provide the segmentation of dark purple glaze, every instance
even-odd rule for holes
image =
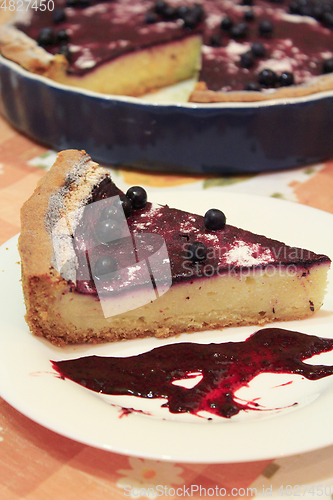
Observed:
[[[313,264],[324,262],[330,262],[330,258],[303,249],[287,246],[282,243],[227,224],[222,230],[212,231],[205,228],[203,216],[193,214],[166,206],[154,205],[148,202],[144,209],[134,210],[127,223],[131,233],[139,236],[143,241],[147,233],[159,235],[164,239],[169,257],[173,284],[228,273],[236,274],[246,268],[257,268],[287,266],[290,272],[296,272],[301,268],[305,274]],[[94,218],[85,217],[76,232],[75,239],[76,250],[80,263],[77,276],[77,291],[84,293],[96,293],[95,286],[88,269],[87,258],[84,248],[94,248],[90,255],[90,268],[93,269],[96,259],[109,252],[116,260],[119,268],[124,270],[121,280],[111,283],[106,282],[102,292],[108,293],[109,287],[125,290],[128,280],[124,269],[140,260],[147,258],[159,249],[159,241],[146,251],[142,243],[141,259],[136,258],[135,249],[134,253],[129,253],[129,242],[127,237],[107,245],[101,245],[96,242],[96,229],[98,213],[94,212]],[[94,189],[90,202],[98,201],[122,193],[108,177]],[[207,258],[199,262],[190,261],[190,244],[196,241],[202,242],[207,250]]]
[[[235,392],[246,385],[256,376],[262,373],[277,373],[298,374],[310,380],[316,380],[333,374],[333,366],[313,365],[302,363],[314,355],[333,350],[333,340],[277,328],[266,328],[258,331],[243,342],[230,342],[219,344],[198,344],[189,342],[162,346],[142,354],[123,358],[91,356],[63,361],[52,361],[53,367],[62,377],[70,379],[93,391],[111,395],[133,395],[144,398],[162,398],[166,400],[163,406],[169,408],[170,413],[190,413],[196,415],[202,411],[228,418],[238,414],[241,410],[260,409],[254,403],[241,403],[235,399]],[[203,376],[201,381],[191,389],[172,384],[178,380],[190,378],[199,373]]]
[[[208,89],[216,91],[244,90],[246,84],[258,81],[258,73],[265,67],[275,70],[278,75],[283,71],[290,70],[294,75],[295,83],[299,84],[307,81],[313,76],[321,75],[324,56],[333,57],[332,34],[332,29],[327,28],[320,22],[311,17],[303,16],[297,16],[289,14],[289,2],[272,2],[264,0],[253,0],[254,20],[247,23],[248,27],[248,34],[245,38],[233,39],[228,32],[223,32],[218,25],[213,23],[211,28],[207,26],[204,39],[206,45],[203,51],[203,63],[199,80],[205,82]],[[236,24],[244,21],[244,12],[250,8],[246,6],[240,7],[241,2],[208,2],[205,8],[217,17],[229,16]],[[240,66],[240,53],[226,49],[230,42],[237,43],[239,48],[244,47],[243,51],[249,51],[254,41],[260,41],[265,45],[266,53],[264,57],[256,58],[254,66],[245,69]],[[273,25],[273,34],[267,37],[259,35],[259,22],[270,19]],[[211,36],[217,33],[221,36],[221,47],[214,47],[210,45]]]

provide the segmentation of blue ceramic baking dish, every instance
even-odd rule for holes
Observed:
[[[0,112],[19,131],[42,144],[55,150],[73,148],[86,150],[93,159],[106,165],[127,166],[150,171],[199,174],[230,174],[264,172],[293,168],[325,160],[333,156],[333,92],[319,93],[309,97],[251,103],[230,103],[208,104],[181,103],[177,104],[159,103],[153,104],[134,98],[104,95],[58,84],[39,76],[32,74],[0,56]]]

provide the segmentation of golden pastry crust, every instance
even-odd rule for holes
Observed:
[[[68,63],[65,57],[61,54],[53,56],[38,45],[36,41],[32,39],[13,26],[9,25],[0,26],[0,53],[6,58],[18,64],[30,72],[51,78],[58,73],[65,73]]]
[[[21,257],[22,285],[27,313],[26,320],[32,331],[37,335],[42,335],[41,331],[47,324],[48,308],[52,307],[52,297],[58,293],[64,293],[70,289],[70,283],[63,279],[57,271],[52,266],[54,252],[51,235],[46,226],[47,215],[50,209],[50,198],[65,185],[74,166],[79,165],[88,165],[91,177],[99,177],[104,174],[104,170],[94,163],[84,151],[69,150],[58,154],[55,166],[51,171],[40,180],[34,193],[25,203],[21,210],[21,231],[18,243],[19,252]],[[83,196],[91,190],[91,185],[87,182],[82,173]],[[81,200],[74,200],[68,195],[68,201],[72,203],[72,210]],[[69,209],[65,205],[64,210]]]
[[[222,92],[209,90],[204,82],[201,81],[196,84],[195,88],[191,94],[189,100],[190,102],[203,103],[236,102],[251,102],[264,101],[276,99],[296,98],[303,97],[321,92],[333,90],[333,74],[328,74],[313,78],[308,82],[303,84],[283,87],[266,91],[254,92],[256,91],[236,91]]]

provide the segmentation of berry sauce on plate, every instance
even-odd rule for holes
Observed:
[[[203,411],[222,417],[229,418],[244,410],[261,410],[257,403],[240,402],[235,397],[235,392],[246,385],[256,376],[263,373],[296,374],[310,380],[316,380],[333,374],[333,366],[313,365],[302,362],[314,355],[333,350],[333,340],[278,328],[265,328],[256,332],[244,341],[223,343],[201,344],[186,342],[162,346],[141,354],[128,357],[107,357],[91,356],[61,361],[52,361],[54,369],[64,378],[69,379],[93,391],[110,395],[132,395],[144,398],[161,398],[166,400],[163,406],[168,408],[171,413],[188,413],[196,415]],[[191,389],[174,383],[181,380],[193,378],[199,374],[203,378]]]

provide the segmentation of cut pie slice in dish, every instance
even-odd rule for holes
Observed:
[[[130,188],[126,195],[116,187],[107,171],[94,162],[84,151],[69,150],[59,153],[55,164],[39,183],[34,193],[21,209],[22,229],[18,243],[22,265],[22,283],[27,311],[26,320],[33,334],[47,338],[56,345],[71,343],[114,341],[152,336],[166,337],[186,332],[216,329],[230,326],[260,324],[276,321],[302,319],[316,312],[323,304],[330,261],[329,257],[307,250],[288,246],[282,243],[227,224],[223,213],[213,207],[203,216],[160,205],[150,203],[141,187]]]

